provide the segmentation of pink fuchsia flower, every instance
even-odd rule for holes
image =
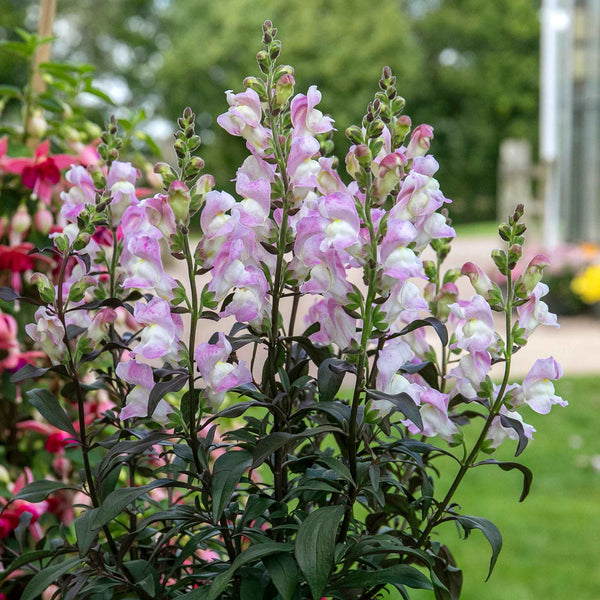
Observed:
[[[147,304],[140,302],[136,302],[134,308],[134,318],[138,323],[146,325],[141,334],[140,341],[134,350],[134,357],[139,355],[149,360],[161,358],[167,361],[176,362],[179,356],[179,341],[183,331],[183,324],[180,316],[171,312],[171,308],[167,300],[155,297]]]
[[[11,245],[16,245],[20,243],[30,229],[32,224],[32,220],[28,210],[24,204],[21,204],[12,217],[10,221],[10,229],[9,240]]]
[[[244,138],[252,148],[258,152],[263,158],[271,140],[271,131],[261,125],[262,109],[259,96],[254,90],[248,88],[245,92],[234,95],[231,90],[226,91],[226,96],[229,107],[227,112],[217,117],[217,123],[231,135]]]
[[[505,426],[502,422],[502,416],[518,421],[522,426],[525,437],[529,439],[533,439],[533,433],[536,431],[534,427],[524,422],[522,417],[518,412],[508,410],[504,405],[499,410],[499,415],[494,418],[487,434],[487,438],[491,443],[491,447],[496,448],[507,438],[513,440],[519,440],[519,434],[517,430],[512,427]]]
[[[252,375],[243,361],[235,364],[229,362],[229,358],[232,352],[232,346],[221,331],[218,335],[218,340],[216,344],[202,343],[197,346],[194,352],[194,356],[197,367],[206,385],[207,396],[215,408],[221,404],[227,392],[232,389],[243,384],[252,382]]]
[[[320,330],[309,337],[315,343],[325,345],[335,344],[342,350],[350,346],[352,341],[357,339],[356,324],[356,320],[348,315],[333,297],[319,301],[311,306],[305,319],[307,325],[311,325],[314,323],[320,323]]]
[[[32,191],[34,196],[46,204],[50,203],[54,187],[60,182],[60,171],[74,163],[79,162],[76,156],[60,154],[49,156],[50,144],[47,139],[35,149],[33,158],[3,158],[0,162],[0,170],[20,175],[23,185]]]
[[[528,338],[539,325],[547,325],[555,327],[560,327],[557,321],[557,316],[549,311],[547,304],[540,299],[550,291],[546,284],[539,282],[536,285],[528,301],[517,308],[519,326],[525,330],[524,338]]]
[[[428,151],[430,147],[431,140],[433,137],[434,131],[432,126],[425,124],[421,124],[413,130],[409,144],[406,151],[406,154],[409,159],[425,155]]]
[[[154,386],[154,381],[152,368],[146,364],[140,363],[135,360],[130,360],[126,362],[121,362],[117,365],[116,372],[117,376],[127,383],[134,385],[133,389],[127,395],[125,404],[120,413],[120,420],[137,417],[146,417],[148,412],[148,405],[150,393]],[[167,422],[169,413],[173,411],[167,400],[161,399],[158,404],[151,418],[157,422],[163,424]]]
[[[30,337],[42,347],[54,365],[60,364],[64,358],[66,349],[64,344],[65,330],[59,318],[46,307],[43,306],[38,308],[34,316],[35,322],[26,325],[25,330]]]
[[[297,136],[309,135],[313,136],[333,130],[333,120],[327,116],[323,116],[322,112],[315,108],[317,104],[321,101],[321,94],[315,85],[309,87],[307,95],[299,94],[295,96],[290,105],[291,111],[291,119],[294,130],[292,135]]]
[[[480,295],[474,295],[468,303],[463,301],[450,305],[451,314],[459,319],[455,332],[457,340],[456,347],[472,352],[481,352],[486,351],[489,346],[493,344],[497,336],[494,329],[494,322],[490,307],[486,300]]]
[[[21,421],[16,424],[17,429],[22,430],[33,431],[41,434],[46,437],[45,445],[45,449],[52,454],[63,454],[66,446],[79,442],[71,435],[47,423],[43,423],[33,420],[27,420]],[[78,428],[78,422],[73,423],[74,428]]]
[[[51,212],[40,202],[34,215],[34,225],[37,231],[38,231],[44,235],[48,234],[52,228],[54,224],[54,218]]]
[[[493,289],[494,285],[490,279],[480,267],[471,262],[467,262],[462,267],[460,274],[468,277],[477,294],[485,298],[489,298],[489,292]]]
[[[427,389],[420,394],[420,412],[423,424],[423,428],[421,429],[409,420],[403,421],[403,424],[408,427],[409,431],[414,434],[421,434],[427,437],[433,437],[438,435],[443,439],[449,442],[453,440],[454,435],[458,433],[457,427],[448,416],[449,395],[445,394],[433,389]]]
[[[552,381],[559,379],[564,374],[561,367],[553,357],[544,359],[537,359],[533,366],[523,381],[522,387],[524,396],[524,401],[536,412],[540,414],[548,414],[555,403],[563,407],[569,404],[554,393],[555,391]]]
[[[487,378],[491,368],[491,355],[487,352],[474,352],[462,356],[457,367],[453,368],[446,377],[446,379],[455,380],[455,386],[451,393],[452,396],[459,394],[470,400],[476,399],[482,382]]]
[[[16,320],[11,315],[0,312],[0,357],[0,375],[6,370],[12,371],[18,366],[21,354],[17,338],[18,328]]]

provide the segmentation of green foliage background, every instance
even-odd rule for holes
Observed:
[[[254,56],[259,47],[261,22],[270,17],[279,29],[284,44],[282,58],[296,68],[297,91],[306,91],[308,85],[315,83],[323,93],[322,107],[336,118],[338,132],[336,138],[338,156],[348,149],[342,133],[348,125],[359,121],[374,91],[383,65],[389,64],[397,75],[399,92],[407,99],[407,111],[414,123],[427,122],[435,126],[434,154],[441,164],[439,178],[446,195],[454,200],[453,217],[461,222],[493,218],[498,149],[501,139],[512,136],[529,138],[535,145],[537,132],[538,98],[539,0],[292,0],[112,0],[98,4],[95,0],[59,0],[58,34],[68,29],[70,34],[55,45],[55,58],[86,60],[97,66],[99,75],[119,76],[132,90],[127,104],[173,121],[188,103],[199,115],[198,122],[206,145],[203,153],[220,186],[241,158],[241,147],[216,127],[215,117],[226,109],[224,90],[241,91],[244,76],[257,73]],[[8,35],[8,27],[25,22],[35,28],[37,0],[0,0],[1,34]],[[5,56],[0,56],[0,79],[8,82],[21,76]]]

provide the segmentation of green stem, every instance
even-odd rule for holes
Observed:
[[[194,354],[197,324],[199,317],[199,305],[195,277],[195,261],[189,243],[189,233],[187,232],[183,235],[184,243],[184,250],[187,266],[192,299],[190,321],[190,332],[188,344],[188,366],[189,420],[190,444],[195,465],[198,473],[202,471],[198,455],[199,444],[196,420],[196,416],[198,409],[198,400],[195,388],[194,368],[195,368]]]
[[[445,511],[462,480],[477,458],[481,447],[486,438],[493,421],[498,415],[504,401],[510,375],[513,345],[512,338],[512,304],[513,288],[512,275],[509,270],[507,277],[507,297],[505,309],[506,342],[505,347],[505,367],[503,380],[497,396],[492,406],[483,428],[475,444],[466,460],[461,466],[446,495],[438,507],[432,518],[428,522],[417,543],[417,547],[422,546],[427,540],[430,533],[437,524]]]

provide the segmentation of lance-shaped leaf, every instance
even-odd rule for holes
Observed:
[[[297,561],[312,592],[313,600],[321,600],[324,591],[334,562],[335,542],[338,525],[344,513],[344,507],[336,505],[319,508],[313,512],[302,522],[297,533],[295,553]]]
[[[180,374],[167,381],[160,382],[154,385],[150,393],[148,401],[148,417],[151,417],[160,401],[166,394],[179,391],[182,389],[188,380],[188,374]]]
[[[19,383],[28,379],[40,377],[50,371],[65,375],[67,374],[67,370],[64,365],[58,365],[51,367],[43,367],[37,368],[30,364],[26,364],[11,376],[10,381],[12,383]]]
[[[81,559],[78,556],[59,563],[53,563],[37,572],[27,585],[21,597],[21,600],[34,600],[53,583],[57,583],[60,577],[81,563]]]
[[[368,587],[390,583],[397,585],[402,585],[416,589],[421,589],[432,590],[433,586],[430,580],[420,571],[413,567],[403,564],[399,564],[391,567],[372,571],[351,571],[339,581],[335,583],[335,587],[350,588],[357,588],[364,589]]]
[[[327,358],[319,365],[317,378],[319,397],[319,401],[330,401],[334,399],[342,384],[346,372],[356,372],[356,367],[343,360],[332,358]]]
[[[433,317],[428,317],[424,319],[418,319],[412,322],[400,331],[398,335],[402,336],[424,326],[430,326],[434,328],[443,346],[446,346],[448,342],[448,334],[446,326],[439,320]]]
[[[502,535],[496,526],[490,521],[484,518],[464,515],[454,515],[439,522],[453,520],[460,524],[463,528],[465,533],[466,538],[472,529],[479,529],[484,534],[492,549],[492,553],[489,570],[486,580],[490,577],[502,547]]]
[[[524,450],[529,442],[529,438],[526,436],[525,431],[523,425],[519,420],[511,418],[501,414],[500,416],[500,420],[503,427],[513,429],[517,432],[519,440],[515,454],[515,456],[519,456]]]
[[[505,463],[494,459],[487,459],[474,464],[473,467],[489,464],[496,465],[505,471],[509,471],[515,469],[519,470],[523,475],[524,480],[523,483],[523,487],[519,502],[523,502],[528,495],[530,490],[533,477],[532,471],[527,467],[519,463],[506,461]]]
[[[53,492],[63,489],[79,489],[72,485],[50,480],[38,480],[40,481],[35,481],[23,487],[14,497],[15,500],[19,499],[34,503],[41,502],[47,498]]]
[[[222,455],[215,461],[212,480],[212,498],[213,502],[212,511],[213,522],[218,523],[224,508],[229,501],[243,474],[252,465],[252,456],[249,452],[242,450],[237,451],[232,451]]]
[[[61,406],[57,398],[47,389],[39,388],[27,392],[27,397],[31,405],[38,410],[47,421],[59,429],[73,435],[74,439],[78,438],[70,418],[66,412]]]
[[[272,581],[283,600],[292,600],[298,584],[298,570],[295,560],[287,553],[276,553],[263,558],[262,561],[270,575]]]

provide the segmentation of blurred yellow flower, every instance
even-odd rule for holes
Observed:
[[[600,302],[600,265],[592,265],[587,267],[584,271],[573,279],[570,286],[572,291],[577,295],[587,304],[592,304]]]

